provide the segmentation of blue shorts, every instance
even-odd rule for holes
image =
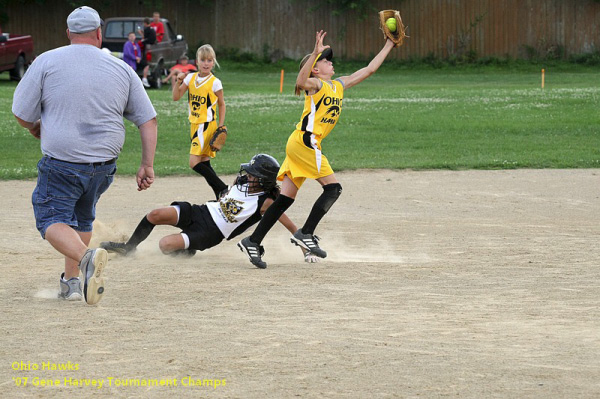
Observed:
[[[67,162],[44,156],[38,163],[38,181],[32,195],[32,202],[38,231],[44,239],[48,226],[57,223],[61,223],[69,225],[79,232],[91,232],[94,219],[96,204],[100,197],[108,188],[112,182],[117,169],[114,160],[103,163],[82,164]]]

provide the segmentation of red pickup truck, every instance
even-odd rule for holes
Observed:
[[[25,68],[31,63],[34,57],[33,48],[33,38],[29,35],[17,35],[4,33],[3,35],[0,29],[0,72],[9,71],[11,79],[19,81],[22,78],[25,72]]]

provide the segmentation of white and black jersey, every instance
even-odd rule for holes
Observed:
[[[214,222],[225,238],[229,240],[239,235],[261,219],[261,215],[260,211],[269,194],[263,192],[250,194],[239,189],[237,185],[234,185],[227,194],[222,197],[217,201],[213,201],[206,203],[207,207]]]

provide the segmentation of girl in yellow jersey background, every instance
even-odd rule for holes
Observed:
[[[189,164],[192,169],[204,177],[214,192],[217,200],[223,191],[227,190],[227,186],[217,175],[210,163],[211,158],[215,157],[216,153],[209,143],[218,126],[224,126],[226,109],[223,93],[223,87],[221,81],[211,73],[215,65],[219,67],[214,49],[207,44],[198,48],[196,56],[198,72],[188,74],[180,73],[172,89],[172,99],[177,102],[187,90],[188,99],[190,130],[190,136],[191,142]]]
[[[332,80],[334,69],[332,61],[333,53],[329,46],[322,43],[327,32],[319,31],[316,35],[316,40],[313,52],[305,56],[301,63],[296,83],[296,94],[305,93],[304,109],[300,121],[287,141],[286,150],[286,157],[279,171],[278,180],[282,181],[281,194],[267,211],[251,236],[245,238],[238,243],[238,247],[246,254],[254,265],[262,268],[266,267],[259,249],[261,243],[265,236],[278,219],[293,203],[299,189],[307,178],[317,180],[322,186],[323,192],[316,201],[303,227],[293,234],[291,241],[323,259],[328,254],[318,246],[318,238],[314,234],[317,225],[341,194],[342,188],[321,148],[321,142],[334,128],[341,114],[344,91],[358,84],[376,72],[394,46],[393,42],[387,39],[382,49],[367,66],[349,75]]]

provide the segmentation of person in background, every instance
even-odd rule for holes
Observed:
[[[147,60],[148,46],[151,45],[156,44],[157,40],[155,30],[150,26],[151,22],[150,18],[145,18],[143,23],[145,28],[137,31],[142,35],[142,39],[139,43],[140,47],[142,50],[142,59],[137,68],[142,68],[143,74],[142,82],[144,86],[149,89],[150,85],[147,78],[149,73],[149,66]]]
[[[190,63],[189,64],[189,59],[185,54],[178,60],[178,64],[177,64],[171,68],[169,73],[162,81],[164,84],[170,81],[171,85],[175,84],[178,74],[182,73],[186,75],[197,70],[196,66]]]
[[[156,11],[153,14],[153,20],[150,26],[155,30],[156,34],[156,39],[157,43],[161,43],[163,41],[164,35],[164,26],[162,22],[160,20],[160,13]]]
[[[138,65],[141,61],[141,51],[139,47],[135,42],[136,36],[134,32],[130,32],[128,35],[128,41],[124,44],[123,51],[123,61],[133,68],[134,71],[137,70]]]

